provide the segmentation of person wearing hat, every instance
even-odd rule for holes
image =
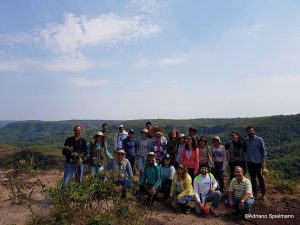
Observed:
[[[192,200],[194,199],[194,194],[195,194],[193,189],[191,176],[188,174],[186,166],[180,163],[176,169],[176,174],[174,175],[171,187],[170,195],[171,201],[171,205],[175,210],[178,208],[178,204],[180,206],[181,210],[188,214],[190,213],[190,209],[188,203]]]
[[[137,151],[138,163],[138,167],[140,178],[141,180],[143,169],[146,163],[148,151],[149,153],[151,149],[151,141],[147,136],[148,132],[149,132],[147,128],[145,128],[140,131],[141,135],[141,136],[137,141]]]
[[[63,190],[65,185],[67,185],[71,180],[74,175],[75,175],[76,181],[77,183],[81,184],[82,182],[84,166],[83,163],[87,154],[87,149],[86,140],[83,138],[81,136],[83,128],[82,125],[77,124],[73,128],[74,135],[73,136],[66,139],[62,150],[62,154],[66,157],[66,160],[64,168],[64,183],[62,188],[62,192]]]
[[[129,160],[133,170],[133,171],[135,175],[135,160],[137,149],[137,145],[136,141],[134,137],[134,131],[135,130],[131,129],[128,131],[128,135],[122,142],[122,148],[126,153],[126,158]]]
[[[222,195],[220,191],[216,190],[217,186],[218,188],[218,184],[213,174],[209,173],[208,172],[208,165],[202,164],[201,163],[200,173],[199,175],[195,177],[193,186],[195,193],[196,204],[195,207],[195,213],[199,215],[201,215],[201,210],[207,202],[212,202],[212,207],[211,205],[210,211],[214,214],[216,214],[216,209],[218,208],[221,201]]]
[[[127,190],[132,187],[130,181],[133,177],[133,174],[131,165],[128,159],[125,158],[126,152],[122,149],[118,149],[116,152],[116,157],[115,159],[111,159],[109,163],[106,165],[105,170],[108,171],[112,170],[112,177],[113,181],[117,186],[121,186],[123,187],[122,192],[122,196],[120,197],[126,197]]]
[[[105,136],[102,132],[98,131],[97,131],[95,135],[93,136],[94,142],[90,142],[87,146],[88,154],[88,158],[89,170],[90,174],[99,174],[103,169],[104,155],[107,159],[111,159],[112,157],[109,152],[107,148],[107,145],[105,141]]]
[[[128,134],[125,130],[123,125],[119,125],[119,129],[117,134],[116,135],[114,144],[115,150],[122,149],[122,142],[128,135]]]
[[[163,136],[162,132],[156,132],[156,136],[151,139],[155,141],[152,141],[151,150],[152,151],[156,154],[156,157],[160,159],[160,162],[162,158],[167,152],[167,141]]]
[[[181,134],[178,134],[178,142],[176,154],[176,159],[175,166],[177,169],[177,167],[181,162],[182,154],[185,147],[185,135],[183,133],[179,133]]]
[[[163,157],[162,162],[161,171],[162,175],[161,192],[162,193],[164,194],[164,199],[166,199],[169,197],[170,193],[171,186],[174,175],[176,171],[174,167],[171,163],[171,158],[169,154],[168,154]]]
[[[147,163],[144,168],[142,177],[139,183],[140,187],[140,192],[148,194],[147,195],[147,202],[152,205],[153,201],[155,201],[159,188],[160,190],[161,182],[161,167],[155,163],[155,153],[150,151],[147,155]]]
[[[211,146],[212,154],[212,158],[214,162],[214,166],[213,171],[212,171],[220,186],[220,190],[222,194],[224,190],[224,171],[226,170],[228,162],[225,147],[221,144],[221,140],[219,136],[214,136],[212,139],[212,141],[213,145]]]
[[[208,170],[211,171],[211,170],[214,166],[214,161],[213,163],[212,156],[211,147],[207,145],[207,140],[204,135],[199,138],[198,146],[199,152],[199,168],[201,168],[201,165],[208,165]]]

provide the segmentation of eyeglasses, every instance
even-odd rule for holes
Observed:
[[[187,140],[192,140],[192,138],[187,138]]]

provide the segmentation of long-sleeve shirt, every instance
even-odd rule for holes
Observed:
[[[126,158],[130,160],[136,156],[136,152],[137,146],[135,139],[129,139],[128,137],[126,138],[122,141],[122,148],[126,153]]]
[[[254,138],[251,140],[248,138],[245,140],[244,145],[246,152],[246,162],[259,163],[260,163],[265,160],[266,153],[266,149],[265,144],[262,138],[258,137],[259,136],[254,135]]]
[[[205,199],[208,194],[209,194],[209,190],[212,188],[210,187],[217,188],[218,184],[216,180],[213,175],[214,174],[208,173],[204,176],[201,174],[198,175],[194,180],[194,185],[193,185],[195,193],[195,198],[198,203],[203,202],[201,203],[205,203]],[[200,197],[201,195],[202,199],[200,201]]]
[[[143,171],[142,177],[139,183],[141,185],[150,184],[155,186],[153,187],[159,188],[161,184],[162,179],[161,172],[161,167],[157,165],[152,165],[146,164],[146,165]]]
[[[182,154],[181,163],[187,167],[188,168],[193,168],[195,172],[198,172],[199,168],[199,151],[197,147],[195,150],[190,150],[184,149]]]
[[[65,140],[64,146],[67,147],[71,148],[71,150],[64,148],[63,147],[62,154],[66,156],[66,162],[69,163],[71,162],[72,158],[71,153],[74,152],[78,153],[81,156],[79,157],[83,157],[86,156],[87,152],[86,140],[85,139],[81,137],[77,140],[76,141],[74,136],[70,137]]]
[[[173,180],[174,175],[176,172],[175,167],[174,169],[174,165],[173,167],[172,165],[168,167],[162,166],[164,167],[161,167],[162,178],[162,182],[164,182],[168,180]]]
[[[140,157],[146,157],[147,155],[151,150],[151,140],[148,138],[144,139],[140,138],[137,142],[137,156]]]
[[[105,157],[108,159],[112,159],[112,157],[108,150],[107,146],[105,146],[104,151]],[[91,143],[88,143],[87,146],[88,157],[90,158],[91,156]],[[102,144],[100,143],[96,143],[96,150],[100,151],[102,147]]]
[[[171,186],[170,197],[173,197],[174,194],[176,194],[176,183],[179,182],[180,182],[181,186],[181,191],[178,195],[177,197],[181,198],[183,197],[190,196],[194,196],[195,192],[194,192],[192,184],[192,180],[189,174],[186,174],[186,177],[184,179],[180,179],[178,178],[178,174],[175,174],[173,178],[172,184]]]
[[[114,144],[115,150],[123,148],[122,147],[122,142],[128,135],[129,134],[125,131],[121,132],[123,133],[118,132],[116,135]]]

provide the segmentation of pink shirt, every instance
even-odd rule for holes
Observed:
[[[194,168],[194,171],[197,172],[198,172],[199,168],[199,151],[197,147],[196,150],[190,150],[184,149],[182,155],[181,159],[181,163],[185,165],[188,168]]]

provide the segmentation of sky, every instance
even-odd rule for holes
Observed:
[[[131,0],[2,0],[0,4],[0,120],[52,120],[87,119],[103,120],[156,119],[229,118],[295,114],[300,113],[300,1],[284,0]]]

